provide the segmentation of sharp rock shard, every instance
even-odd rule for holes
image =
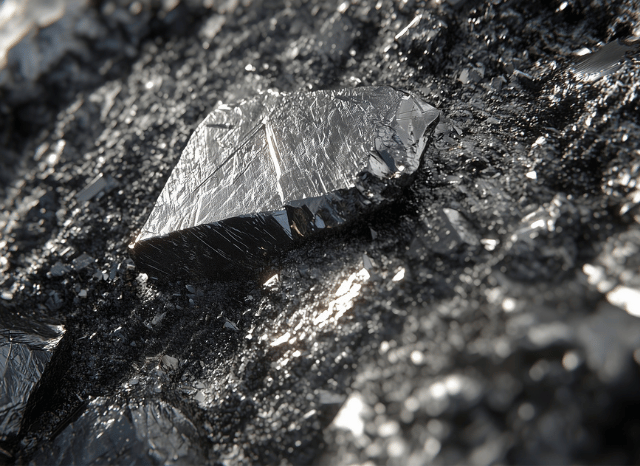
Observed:
[[[440,113],[437,109],[410,94],[388,87],[364,87],[353,89],[287,94],[269,92],[234,106],[220,105],[204,119],[191,137],[178,163],[174,169],[141,233],[130,248],[139,270],[157,278],[184,276],[218,279],[239,278],[262,271],[269,257],[290,247],[299,239],[346,224],[400,194],[413,178]]]
[[[584,81],[592,82],[617,71],[623,63],[626,57],[637,53],[640,49],[640,37],[632,37],[625,39],[617,39],[605,45],[595,52],[588,54],[581,58],[573,68],[577,77]]]
[[[45,372],[64,333],[64,327],[43,324],[37,321],[21,318],[8,309],[0,307],[0,449],[5,442],[10,441],[18,435],[29,403],[34,403],[34,394],[42,380]]]

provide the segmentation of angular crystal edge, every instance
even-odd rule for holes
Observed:
[[[157,236],[140,239],[131,245],[131,255],[140,270],[154,278],[198,277],[216,280],[230,280],[261,276],[271,257],[289,250],[297,240],[310,237],[319,231],[338,228],[358,220],[365,213],[397,199],[414,178],[434,129],[440,119],[440,111],[410,93],[389,88],[404,95],[391,124],[373,129],[380,136],[378,142],[372,141],[372,151],[362,155],[369,164],[354,179],[353,188],[336,190],[323,195],[287,202],[281,210],[234,217]],[[405,153],[396,161],[387,154],[381,154],[380,149],[402,154],[402,147]]]

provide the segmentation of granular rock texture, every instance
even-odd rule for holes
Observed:
[[[34,464],[188,462],[207,464],[411,464],[542,463],[639,464],[640,303],[640,152],[638,31],[640,8],[634,0],[456,1],[166,2],[170,11],[151,2],[105,2],[99,11],[87,8],[100,24],[115,24],[113,38],[132,44],[131,54],[65,55],[33,84],[39,91],[16,100],[2,99],[2,161],[14,168],[2,177],[0,223],[0,314],[47,325],[64,325],[65,331],[19,419],[0,446],[0,461]],[[191,135],[218,103],[235,106],[269,92],[296,94],[372,87],[403,89],[441,112],[419,166],[401,196],[330,235],[318,235],[267,261],[270,279],[213,280],[191,277],[156,282],[136,267],[127,247],[141,232]],[[88,43],[98,51],[109,35]]]

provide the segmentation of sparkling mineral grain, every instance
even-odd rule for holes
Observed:
[[[130,248],[139,270],[153,277],[197,276],[215,279],[241,277],[261,271],[270,256],[291,247],[295,241],[324,230],[335,228],[354,220],[364,213],[398,196],[411,180],[419,165],[433,127],[439,118],[439,111],[413,95],[388,87],[361,88],[293,94],[267,93],[234,106],[220,105],[200,124],[188,143],[142,231]]]

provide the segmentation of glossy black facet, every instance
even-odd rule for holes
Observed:
[[[203,464],[204,458],[198,445],[194,445],[191,439],[197,436],[197,429],[179,410],[163,401],[118,405],[109,403],[107,399],[101,397],[92,401],[82,415],[63,430],[48,449],[43,449],[36,454],[33,460],[34,464],[55,464],[76,465],[99,464]]]
[[[19,433],[29,399],[35,391],[62,337],[64,331],[61,326],[51,326],[14,316],[9,310],[0,308],[0,442],[8,441]]]

